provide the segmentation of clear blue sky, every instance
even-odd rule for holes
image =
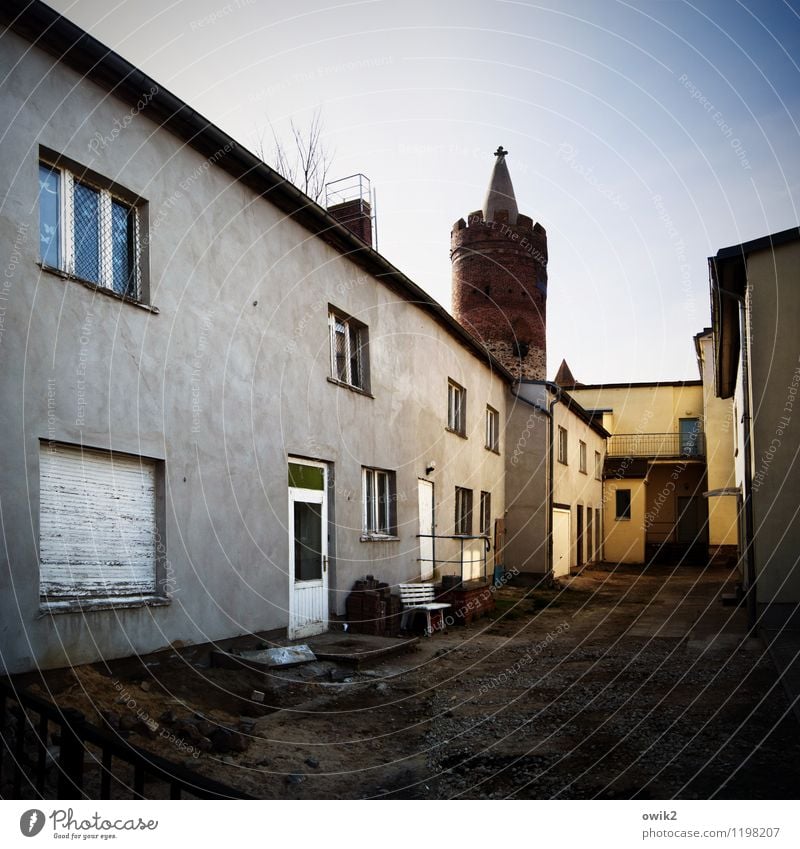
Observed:
[[[480,207],[497,145],[504,144],[520,208],[547,228],[549,240],[548,371],[551,377],[564,356],[581,382],[697,378],[691,336],[709,323],[707,257],[722,247],[798,225],[800,78],[800,3],[771,0],[688,2],[681,0],[551,0],[541,3],[495,0],[377,0],[336,4],[255,0],[139,0],[115,5],[107,0],[59,0],[51,4],[252,149],[270,121],[282,133],[291,117],[303,125],[316,107],[323,106],[327,142],[336,152],[332,177],[363,171],[377,187],[380,251],[448,308],[450,303],[449,234],[453,221]]]

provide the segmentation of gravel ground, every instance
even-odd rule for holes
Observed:
[[[354,674],[323,661],[286,671],[266,681],[251,673],[210,668],[175,655],[126,674],[96,666],[53,675],[37,686],[65,705],[77,707],[91,717],[123,718],[130,702],[120,704],[120,685],[172,736],[124,722],[132,741],[260,798],[700,798],[794,798],[800,777],[798,727],[761,640],[745,637],[744,611],[721,605],[721,594],[729,589],[730,573],[719,569],[598,567],[562,582],[562,587],[541,592],[509,587],[498,590],[495,616],[422,640],[415,650]],[[249,693],[260,686],[267,694],[263,707],[249,700]]]

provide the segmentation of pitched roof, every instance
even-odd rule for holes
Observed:
[[[513,187],[505,158],[508,153],[501,146],[495,154],[496,159],[483,205],[483,216],[485,221],[492,221],[497,220],[497,212],[506,212],[508,216],[508,223],[514,226],[517,222],[518,209]]]

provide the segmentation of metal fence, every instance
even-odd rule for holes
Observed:
[[[9,680],[0,680],[0,774],[6,782],[10,774],[11,798],[45,798],[68,799],[93,798],[107,799],[114,798],[157,798],[145,793],[145,781],[163,782],[161,790],[173,800],[184,794],[201,799],[244,799],[253,798],[236,789],[200,775],[180,765],[132,745],[120,736],[88,722],[80,711],[61,707],[31,694],[18,691]],[[85,789],[85,774],[89,765],[99,768],[99,788],[89,794]],[[48,772],[56,770],[55,787],[48,780]],[[48,740],[57,740],[57,746],[48,746]]]
[[[705,440],[703,431],[689,433],[651,433],[617,434],[612,435],[608,441],[607,455],[613,457],[653,457],[699,459],[705,457]]]

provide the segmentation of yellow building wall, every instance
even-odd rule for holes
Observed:
[[[717,397],[715,392],[713,336],[709,333],[700,338],[700,360],[703,377],[704,425],[706,436],[707,488],[711,491],[736,487],[734,444],[734,412],[733,399],[722,399]],[[733,494],[708,498],[709,532],[709,548],[714,549],[724,546],[735,552],[738,542],[738,516],[737,499]]]
[[[618,434],[651,433],[678,433],[680,418],[703,418],[703,387],[698,380],[685,385],[675,386],[668,384],[616,387],[592,387],[570,390],[570,394],[587,410],[611,408],[612,413],[604,416],[603,423],[608,431]]]
[[[646,483],[640,479],[612,479],[605,482],[604,503],[604,560],[611,562],[641,564],[645,562],[645,543],[644,524],[646,508]],[[616,489],[631,489],[631,519],[616,519]]]

